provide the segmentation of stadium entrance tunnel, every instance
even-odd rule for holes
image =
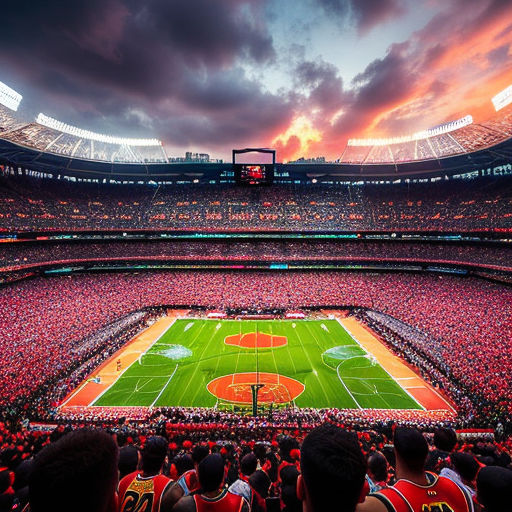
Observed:
[[[276,348],[286,346],[288,341],[286,336],[276,336],[264,333],[256,333],[252,332],[249,333],[227,336],[224,341],[226,345],[237,346],[243,348]]]
[[[211,381],[207,386],[208,391],[216,397],[219,401],[234,404],[252,404],[251,385],[259,383],[263,385],[258,394],[258,402],[265,404],[285,404],[293,401],[305,391],[305,385],[295,379],[278,374],[272,373],[262,373],[251,372],[247,373],[239,373],[222,376]]]

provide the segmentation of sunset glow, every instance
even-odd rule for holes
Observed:
[[[470,114],[478,124],[495,114],[491,98],[512,83],[512,2],[500,0],[292,0],[268,1],[246,0],[189,0],[165,1],[96,0],[65,4],[52,0],[35,4],[28,13],[21,3],[5,6],[4,14],[9,23],[0,34],[0,80],[24,96],[24,110],[35,117],[38,111],[80,129],[130,138],[161,140],[169,155],[183,155],[185,151],[205,152],[227,160],[233,147],[276,147],[278,161],[320,156],[332,160],[339,158],[349,138],[395,137],[414,133]]]

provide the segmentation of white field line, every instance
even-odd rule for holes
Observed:
[[[149,407],[151,409],[158,400],[163,393],[166,388],[171,381],[175,374],[178,368],[179,364],[177,364],[173,372],[166,383],[162,388],[160,392],[155,399],[151,404]]]
[[[352,393],[348,388],[345,383],[341,377],[339,373],[339,367],[340,367],[342,363],[340,363],[337,367],[336,372],[339,380],[347,392],[361,411],[363,408],[356,399]]]
[[[93,400],[88,406],[93,406],[95,402],[99,400],[103,395],[113,387],[122,376],[135,362],[140,360],[137,360],[127,367],[119,374],[118,378],[114,380],[110,386],[109,386],[101,393],[95,398]],[[177,318],[175,317],[169,325],[154,341],[141,355],[141,356],[145,354],[161,339],[174,324]],[[144,332],[143,330],[138,336]],[[151,325],[148,329],[152,327]]]
[[[398,381],[398,380],[393,377],[379,361],[379,365],[392,380],[396,382],[399,387],[404,390],[404,391],[422,410],[426,411],[427,409],[414,398],[411,393],[406,390]],[[354,336],[347,327],[343,325],[337,315],[335,318],[340,325],[358,345],[368,354],[369,354],[376,359],[375,355],[368,352]]]

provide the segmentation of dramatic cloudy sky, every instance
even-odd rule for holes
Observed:
[[[97,131],[119,135],[157,137],[163,141],[170,155],[182,155],[185,150],[204,151],[226,159],[232,147],[269,146],[278,148],[278,160],[321,155],[332,159],[339,157],[349,137],[401,135],[470,114],[478,121],[492,116],[490,97],[512,83],[512,0],[72,0],[8,0],[2,4],[2,29],[0,33],[0,79],[24,95],[24,112],[36,114],[40,111],[70,124]]]

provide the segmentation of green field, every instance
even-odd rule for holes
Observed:
[[[276,373],[296,379],[305,385],[305,391],[294,401],[297,407],[331,408],[421,409],[417,402],[392,379],[371,355],[367,354],[336,320],[265,320],[259,321],[181,319],[176,321],[139,360],[133,363],[107,391],[98,397],[93,406],[167,406],[214,407],[218,399],[207,390],[207,383],[218,377],[235,373],[255,372],[257,365],[260,372]],[[245,348],[225,345],[225,337],[246,333],[262,333],[287,337],[287,346],[273,348]]]

